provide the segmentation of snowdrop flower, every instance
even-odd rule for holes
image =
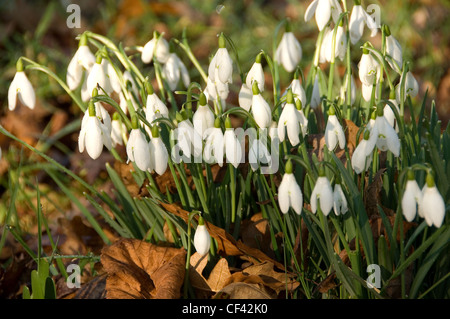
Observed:
[[[405,84],[404,97],[408,96],[408,95],[413,98],[414,97],[418,94],[419,90],[419,86],[417,81],[413,75],[410,71],[406,72]],[[403,74],[400,79],[400,81],[396,88],[396,98],[398,103],[400,103],[401,97],[401,85],[403,78]]]
[[[258,83],[254,80],[252,87],[253,96],[252,97],[252,102],[251,111],[255,121],[260,128],[268,128],[272,122],[272,111],[269,105],[265,99],[264,99],[260,93]]]
[[[363,48],[363,53],[360,60],[359,65],[359,77],[361,82],[366,85],[372,87],[372,86],[380,73],[380,66],[378,62],[375,57],[370,54],[368,49]]]
[[[262,138],[260,134],[260,138],[256,138],[250,139],[250,145],[248,155],[249,162],[251,167],[253,171],[256,171],[261,163],[270,165],[271,161],[271,157],[269,152],[267,148],[267,138]]]
[[[163,117],[165,118],[169,118],[169,111],[166,105],[165,105],[154,91],[152,86],[149,82],[145,82],[146,89],[147,93],[147,97],[145,109],[146,120],[151,124],[155,119]]]
[[[320,89],[318,79],[318,74],[316,74],[314,82],[313,88],[310,105],[311,107],[311,108],[315,109],[320,105],[321,101]]]
[[[313,189],[310,202],[311,207],[311,211],[315,214],[317,210],[317,202],[319,200],[320,208],[324,215],[327,216],[333,207],[334,203],[334,197],[332,188],[330,183],[328,179],[325,174],[323,167],[321,166],[319,170],[319,176]]]
[[[227,116],[225,123],[224,143],[225,151],[225,155],[228,163],[231,163],[236,169],[241,162],[242,156],[242,147],[231,125],[231,120]]]
[[[325,131],[325,143],[330,151],[334,150],[338,144],[341,149],[345,148],[346,139],[345,138],[345,134],[341,125],[336,115],[335,116],[335,111],[334,106],[331,106],[328,113],[329,114]]]
[[[290,142],[292,146],[296,146],[301,142],[299,137],[301,128],[300,126],[301,120],[299,112],[296,108],[291,88],[289,89],[287,95],[287,100],[286,104],[283,109],[279,119],[277,132],[280,142],[283,142],[285,139],[285,132],[287,129],[287,134]]]
[[[376,99],[378,98],[379,84],[378,79],[378,75],[376,85],[373,84],[369,85],[362,83],[362,95],[363,99],[367,102],[371,101],[372,96],[373,92]]]
[[[418,206],[420,205],[422,198],[422,192],[417,183],[414,177],[414,173],[412,170],[408,170],[407,176],[407,180],[404,193],[401,202],[402,211],[404,216],[407,221],[412,222],[416,216]]]
[[[434,178],[432,173],[428,173],[426,179],[426,183],[422,190],[422,198],[419,204],[419,216],[424,218],[428,226],[432,226],[433,225],[438,228],[442,225],[445,215],[445,204],[442,196],[439,192],[435,184]]]
[[[23,63],[20,57],[16,64],[16,73],[9,87],[8,92],[8,107],[10,111],[14,110],[17,104],[16,99],[18,95],[20,102],[29,108],[34,110],[36,99],[35,92],[31,83],[28,79],[24,71],[23,67]]]
[[[348,210],[348,204],[344,193],[340,184],[340,183],[337,182],[334,187],[333,194],[333,205],[334,211],[336,215],[345,214]]]
[[[293,173],[293,168],[292,161],[288,160],[285,167],[285,173],[279,186],[278,191],[278,202],[282,213],[285,214],[288,212],[290,207],[294,210],[296,214],[300,215],[302,211],[303,203],[303,196],[300,187],[297,182]]]
[[[287,93],[289,89],[291,89],[294,96],[294,101],[297,102],[297,100],[300,100],[302,106],[306,105],[307,102],[306,93],[299,79],[299,74],[298,69],[294,74],[293,79],[283,94],[282,97],[286,96]],[[285,103],[284,102],[282,105],[283,109],[285,105]]]
[[[188,158],[194,155],[195,161],[199,158],[201,158],[203,145],[202,138],[194,128],[193,124],[188,118],[185,110],[181,110],[181,112],[176,112],[176,118],[178,122],[178,126],[176,130],[173,131],[174,136],[178,141],[178,145],[184,156]],[[176,152],[172,152],[172,156],[174,156]],[[177,159],[172,157],[175,162]]]
[[[279,138],[278,133],[278,123],[276,121],[272,121],[272,123],[269,128],[269,137],[270,137],[272,141],[276,138],[278,139]]]
[[[214,126],[205,130],[204,134],[205,144],[203,153],[203,157],[206,163],[210,164],[217,163],[221,167],[223,166],[224,148],[224,135],[220,126],[220,118],[216,118],[214,122]]]
[[[364,29],[365,24],[371,31],[371,38],[377,34],[379,26],[376,22],[362,7],[359,0],[358,0],[353,7],[350,17],[349,24],[350,39],[352,44],[354,44],[359,41],[362,36]]]
[[[315,18],[319,31],[322,31],[324,27],[328,24],[331,16],[336,23],[339,15],[343,12],[337,0],[314,0],[308,7],[306,11],[304,16],[305,22],[309,21],[315,13]]]
[[[347,41],[345,32],[341,20],[341,24],[337,28],[336,32],[335,45],[334,55],[332,56],[333,41],[333,37],[334,29],[328,28],[325,33],[322,43],[320,51],[320,61],[321,63],[334,61],[334,58],[338,56],[341,61],[344,59],[346,51],[346,41]]]
[[[219,48],[211,61],[209,65],[208,72],[208,76],[213,83],[219,81],[222,83],[232,83],[232,78],[233,62],[230,56],[226,47],[226,42],[225,37],[222,33],[219,37]]]
[[[198,220],[198,224],[194,237],[194,246],[196,250],[201,256],[205,256],[209,252],[211,241],[211,237],[208,231],[203,219],[201,215],[200,215]]]
[[[93,66],[88,75],[86,82],[87,88],[86,86],[87,92],[92,93],[93,89],[99,86],[109,95],[113,90],[109,77],[107,75],[107,71],[108,73],[107,67],[106,60],[102,58],[102,54],[98,54],[96,61]]]
[[[152,39],[145,44],[142,50],[141,57],[142,62],[147,64],[151,62],[154,57],[156,61],[163,64],[168,60],[169,56],[169,45],[162,35],[155,31]]]
[[[252,100],[253,94],[251,88],[246,85],[246,83],[243,83],[239,92],[238,99],[239,106],[246,110],[248,112],[249,112],[252,104]]]
[[[110,85],[113,91],[119,94],[120,93],[122,88],[120,82],[119,78],[116,71],[113,66],[109,61],[105,59],[104,62],[106,65],[106,75],[109,80]]]
[[[265,78],[264,73],[261,62],[262,53],[259,53],[256,58],[254,63],[251,68],[246,77],[246,81],[245,83],[248,88],[251,88],[253,84],[253,81],[256,81],[258,84],[259,91],[264,91]]]
[[[379,107],[377,111],[377,116],[373,127],[370,132],[370,136],[369,140],[368,151],[371,152],[375,144],[380,151],[385,151],[389,150],[393,153],[395,157],[398,157],[400,153],[400,141],[397,134],[395,130],[389,123],[384,116],[384,107]]]
[[[71,60],[68,66],[66,77],[66,82],[70,90],[74,90],[78,87],[81,82],[82,76],[84,70],[89,71],[94,64],[96,59],[94,55],[90,50],[88,46],[87,38],[86,34],[83,33],[80,39],[79,45],[77,50]]]
[[[370,132],[371,131],[367,130],[364,132],[364,136],[357,146],[354,151],[351,159],[351,163],[352,167],[356,174],[360,174],[366,171],[370,166],[372,159],[371,153],[373,149],[368,142],[370,136]]]
[[[194,128],[199,135],[203,137],[205,130],[209,128],[214,126],[215,118],[214,114],[211,110],[209,106],[206,101],[206,97],[204,93],[200,93],[199,101],[197,105],[197,109],[193,116],[193,122]]]
[[[384,116],[390,125],[395,128],[396,132],[400,131],[399,130],[396,120],[395,114],[390,105],[386,104],[384,108]],[[391,92],[389,99],[389,102],[391,102],[399,114],[400,111],[398,103],[395,98],[395,92]]]
[[[159,127],[155,125],[151,129],[152,138],[149,143],[149,150],[150,162],[153,163],[153,168],[155,172],[159,175],[163,175],[167,169],[168,159],[168,152],[166,147],[160,136],[159,131]]]
[[[171,91],[175,90],[181,78],[183,85],[187,88],[190,83],[190,78],[189,73],[185,65],[181,59],[174,53],[170,53],[167,60],[162,69],[162,73],[168,84]]]
[[[120,121],[119,116],[118,112],[114,113],[113,118],[111,124],[111,136],[112,144],[113,146],[118,145],[123,145],[123,136],[126,134],[127,130],[126,125]]]
[[[275,55],[275,59],[278,64],[282,64],[284,68],[287,72],[291,72],[295,70],[302,57],[302,48],[300,44],[291,30],[290,22],[286,22],[286,30],[282,37],[280,42],[276,50]]]
[[[130,161],[135,163],[137,167],[141,170],[150,172],[153,170],[154,164],[150,155],[150,148],[144,133],[140,130],[137,118],[135,115],[132,119],[132,129],[130,133],[128,142],[126,148],[128,158],[128,162]]]
[[[83,153],[85,148],[90,157],[95,160],[99,157],[103,149],[103,145],[107,147],[107,149],[111,149],[112,143],[110,133],[104,124],[102,124],[96,115],[95,107],[94,103],[90,101],[88,108],[83,119],[79,136],[78,140],[79,152]]]
[[[398,41],[397,40],[391,33],[390,28],[386,25],[384,25],[384,30],[386,37],[385,36],[386,44],[386,54],[390,56],[392,58],[387,60],[392,69],[398,72],[399,73],[401,73],[401,69],[403,65],[402,52],[402,48]]]
[[[222,83],[220,80],[214,81],[209,77],[207,79],[207,85],[204,91],[208,101],[210,100],[217,101],[222,107],[222,111],[225,111],[226,107],[226,102],[224,101],[228,98],[229,90],[228,83]]]

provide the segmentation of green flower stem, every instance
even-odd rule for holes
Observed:
[[[177,39],[173,39],[176,44],[177,44],[184,50],[188,57],[199,72],[201,76],[205,83],[207,83],[207,76],[205,72],[201,66],[199,62],[191,50],[184,32],[183,33],[183,42],[181,42]]]
[[[55,80],[67,93],[83,112],[85,112],[87,107],[86,107],[85,103],[82,102],[81,99],[70,90],[66,83],[47,67],[40,64],[32,60],[25,57],[20,57],[20,59],[25,61],[29,63],[31,65],[26,68],[28,68],[40,71],[47,74]]]

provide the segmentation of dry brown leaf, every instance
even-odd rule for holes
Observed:
[[[184,280],[186,251],[182,248],[161,247],[136,239],[123,239],[111,245],[104,248],[101,255],[101,262],[108,275],[106,283],[107,298],[110,299],[176,299],[180,297],[180,290]]]
[[[210,275],[207,282],[209,286],[212,291],[216,292],[220,290],[225,287],[225,285],[228,279],[231,275],[229,268],[228,262],[225,258],[221,258],[215,266]]]
[[[272,242],[270,235],[269,223],[267,219],[263,218],[262,213],[258,213],[254,215],[248,220],[245,220],[242,222],[240,236],[244,244],[250,247],[259,249],[272,258],[274,258],[275,254],[271,246]]]
[[[246,257],[251,260],[260,262],[263,261],[271,261],[278,269],[284,270],[284,266],[280,263],[274,260],[262,252],[261,250],[247,246],[241,240],[237,241],[228,233],[223,229],[216,226],[211,223],[204,221],[211,236],[217,241],[218,247],[218,253],[224,256],[237,256]],[[170,204],[159,202],[162,207],[168,212],[180,217],[187,223],[189,213],[176,204]]]
[[[189,280],[190,284],[195,288],[205,291],[210,291],[211,289],[207,281],[204,277],[202,273],[207,264],[208,260],[207,256],[202,256],[196,252],[192,254],[190,259]]]
[[[225,287],[214,296],[214,299],[273,299],[274,297],[269,294],[261,289],[261,288],[258,284],[254,284],[239,282],[235,282]]]

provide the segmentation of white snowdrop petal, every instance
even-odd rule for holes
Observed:
[[[197,252],[198,253],[202,256],[208,254],[210,248],[211,238],[209,233],[205,225],[198,225],[194,236],[194,246]]]

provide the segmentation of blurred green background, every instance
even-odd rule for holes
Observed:
[[[311,1],[268,0],[188,1],[146,1],[142,0],[72,1],[31,1],[0,1],[0,118],[7,112],[7,91],[15,70],[14,66],[18,57],[23,55],[48,66],[64,79],[68,62],[77,47],[76,36],[87,29],[108,36],[116,43],[122,42],[124,46],[143,45],[152,37],[153,30],[164,32],[167,39],[171,37],[181,38],[182,31],[186,28],[192,50],[206,70],[209,55],[214,53],[217,47],[217,34],[223,32],[230,36],[239,50],[239,56],[244,72],[249,70],[257,53],[262,49],[271,53],[273,35],[276,26],[284,17],[290,17],[294,27],[294,31],[303,48],[303,58],[301,65],[306,71],[312,57],[318,32],[314,20],[304,22],[304,13]],[[381,22],[389,25],[393,34],[402,45],[404,57],[412,62],[412,69],[421,86],[420,99],[428,88],[429,101],[434,98],[442,120],[446,124],[450,115],[450,2],[446,0],[363,1],[362,5],[377,4],[381,7]],[[39,104],[48,108],[59,109],[72,105],[67,96],[56,83],[35,72],[30,72],[29,76],[37,92]],[[67,6],[72,3],[78,4],[81,11],[81,28],[67,28],[67,20],[72,12],[67,12]],[[380,31],[375,38],[369,38],[367,30],[362,41],[369,40],[376,46],[380,45]],[[360,57],[359,46],[353,46],[353,61],[355,68]],[[188,67],[195,71],[187,58],[182,56]],[[288,74],[283,73],[284,84],[288,84]],[[234,88],[235,96],[240,84],[237,80]],[[348,7],[352,7],[352,1],[347,1]],[[194,74],[194,81],[201,82]],[[137,63],[141,67],[140,59]]]

